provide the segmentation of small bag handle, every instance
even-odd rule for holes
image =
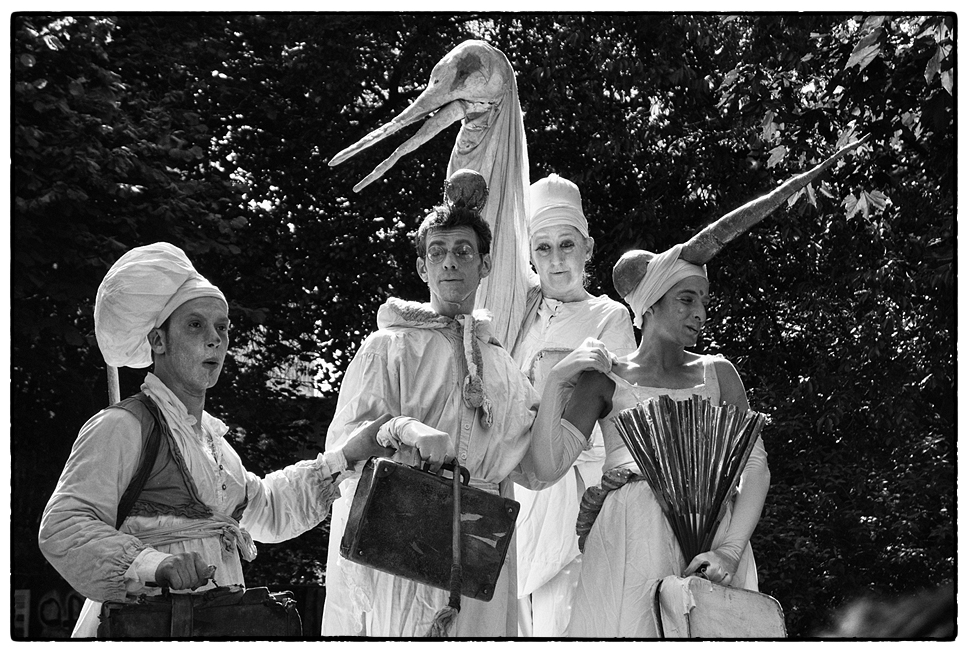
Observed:
[[[468,486],[470,482],[470,473],[465,467],[459,466],[461,482],[464,486]],[[457,466],[455,462],[444,463],[440,468],[436,475],[442,476],[443,470],[449,470],[455,477],[455,470]],[[421,465],[420,470],[431,473],[429,462],[424,461]]]

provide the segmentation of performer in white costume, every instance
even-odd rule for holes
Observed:
[[[94,313],[97,342],[108,366],[155,367],[146,377],[139,394],[99,412],[83,426],[40,522],[39,549],[69,584],[87,598],[72,636],[96,637],[100,605],[105,601],[129,601],[141,594],[158,594],[164,586],[176,592],[244,583],[241,560],[255,558],[254,541],[276,542],[292,538],[320,523],[338,493],[335,478],[355,462],[393,451],[379,446],[375,438],[377,425],[357,431],[343,446],[261,478],[247,471],[226,437],[228,426],[204,410],[206,393],[219,379],[229,340],[228,304],[223,293],[196,271],[181,249],[164,242],[132,249],[114,264],[98,289]],[[138,467],[143,448],[142,424],[149,405],[158,411],[163,427],[156,463],[125,518],[118,516],[119,504]]]
[[[537,286],[529,288],[528,312],[512,355],[539,394],[543,389],[545,377],[555,363],[590,337],[600,340],[615,355],[627,355],[636,345],[628,308],[604,295],[594,296],[585,289],[585,266],[593,255],[594,240],[589,233],[578,186],[555,173],[532,184],[529,191],[529,258],[538,275]],[[603,440],[596,428],[590,446],[580,453],[573,467],[554,486],[534,492],[516,484],[513,495],[522,505],[517,525],[518,591],[520,602],[520,636],[550,638],[563,636],[568,623],[581,562],[575,529],[579,501],[585,489],[600,482],[604,456]]]

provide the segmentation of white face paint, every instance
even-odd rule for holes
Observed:
[[[543,228],[535,232],[530,239],[530,247],[531,261],[539,276],[543,293],[546,297],[565,302],[572,302],[586,299],[590,294],[585,290],[583,277],[585,265],[591,254],[593,246],[593,239],[584,237],[577,229],[570,225],[555,225]]]
[[[155,350],[155,374],[177,395],[204,396],[206,390],[214,386],[219,378],[228,348],[230,323],[225,303],[216,297],[201,297],[186,302],[177,308],[166,321],[167,329],[158,331],[152,343]]]
[[[430,302],[434,310],[441,315],[452,317],[462,314],[471,314],[474,308],[477,290],[482,279],[490,274],[490,255],[478,253],[478,236],[472,228],[466,225],[447,229],[432,229],[426,236],[427,254],[431,249],[440,248],[447,252],[442,260],[434,263],[425,258],[417,258],[417,272],[430,289]],[[476,254],[471,258],[465,261],[455,254],[462,248],[468,248]]]

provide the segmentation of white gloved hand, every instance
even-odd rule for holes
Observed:
[[[730,586],[734,580],[740,560],[726,548],[720,548],[702,553],[694,557],[684,573],[685,577],[692,575],[698,575],[716,583]]]
[[[594,338],[587,338],[581,345],[558,362],[552,370],[553,374],[563,380],[574,381],[579,374],[586,370],[594,370],[606,374],[610,371],[616,359],[615,355],[609,352],[603,342]]]
[[[402,444],[415,448],[422,460],[430,463],[432,471],[438,470],[441,465],[455,459],[455,448],[450,435],[422,423],[410,417],[400,416],[391,419],[381,426],[376,436],[376,440],[380,445],[398,450]]]

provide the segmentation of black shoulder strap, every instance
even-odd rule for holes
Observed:
[[[115,528],[118,529],[126,518],[144,487],[153,468],[160,448],[161,438],[161,417],[158,409],[154,402],[142,392],[131,397],[138,401],[147,409],[147,413],[137,412],[142,423],[142,435],[147,435],[142,440],[142,451],[138,467],[133,478],[119,501]]]

